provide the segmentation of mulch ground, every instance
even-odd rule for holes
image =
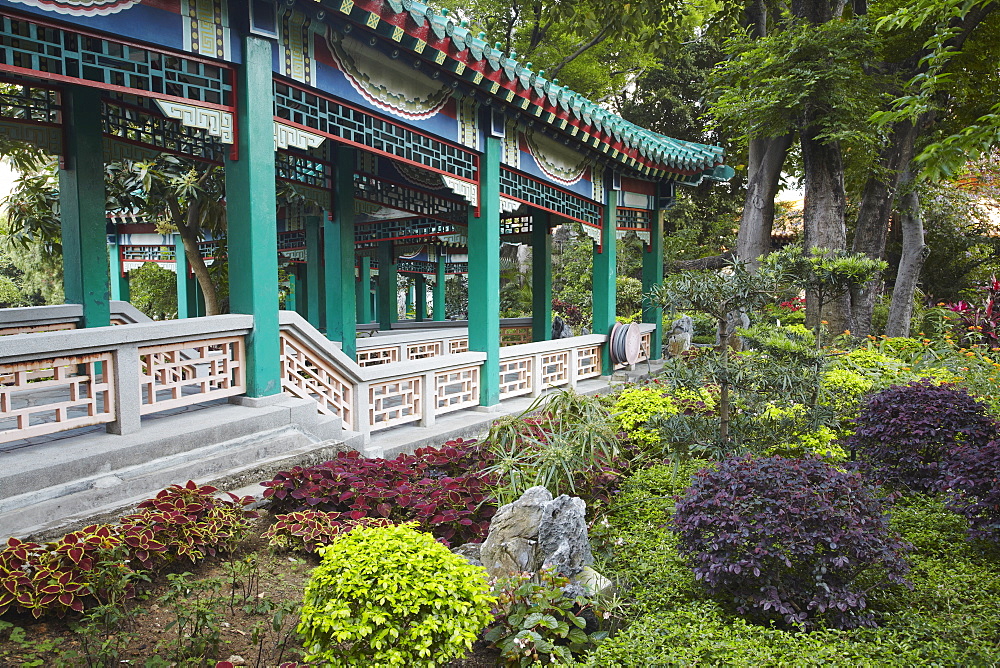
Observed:
[[[128,618],[111,630],[89,639],[77,632],[79,618],[33,620],[32,616],[5,615],[0,624],[0,666],[6,668],[81,666],[141,666],[152,668],[171,666],[215,666],[219,660],[256,668],[270,667],[302,658],[302,648],[295,630],[297,614],[280,614],[280,609],[301,603],[304,587],[318,560],[308,555],[272,552],[259,536],[272,519],[264,512],[251,538],[234,554],[197,563],[177,563],[172,569],[159,573],[130,604]],[[214,650],[189,651],[186,659],[178,650],[194,643],[177,630],[178,614],[217,632],[220,641]],[[498,665],[498,652],[478,645],[470,656],[453,663],[453,668],[477,668]],[[169,573],[190,573],[186,596],[175,596],[176,601],[163,600],[170,590]],[[225,562],[238,564],[239,576],[223,566]],[[256,569],[245,567],[256,559]],[[205,637],[206,633],[196,633],[194,639]],[[100,644],[108,646],[101,657]]]

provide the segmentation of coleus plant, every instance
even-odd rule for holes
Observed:
[[[484,537],[496,508],[488,486],[489,479],[482,471],[482,464],[475,464],[474,442],[460,441],[447,443],[443,449],[424,448],[412,455],[402,454],[392,460],[363,458],[358,452],[339,453],[334,460],[310,467],[296,467],[277,474],[273,480],[261,484],[267,488],[263,495],[271,501],[274,512],[290,512],[312,510],[341,513],[344,520],[359,521],[375,517],[395,522],[415,521],[445,542],[463,542]],[[464,474],[458,471],[466,466],[473,470]]]

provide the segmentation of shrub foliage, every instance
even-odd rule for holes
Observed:
[[[969,394],[965,389],[950,385],[937,385],[929,381],[919,381],[905,385],[892,386],[871,397],[865,404],[856,420],[856,433],[848,441],[848,447],[889,483],[920,491],[930,491],[939,485],[941,464],[952,448],[958,445],[983,446],[997,435],[997,424],[988,414],[986,405]]]
[[[454,554],[428,534],[416,531],[411,525],[380,527],[358,527],[336,539],[330,546],[320,549],[323,558],[306,587],[299,631],[308,653],[306,661],[325,666],[441,666],[470,650],[478,634],[492,619],[490,609],[495,600],[489,592],[485,571]]]
[[[905,547],[891,532],[880,501],[859,474],[842,471],[818,459],[755,458],[750,456],[722,461],[715,470],[701,470],[676,506],[673,527],[679,536],[679,550],[690,560],[696,577],[705,583],[712,594],[733,601],[740,613],[761,619],[776,619],[790,625],[811,626],[819,619],[838,629],[874,624],[866,609],[869,589],[888,582],[903,583],[908,567],[902,557]]]
[[[949,491],[947,507],[968,519],[969,523],[968,534],[970,538],[988,540],[1000,544],[1000,441],[994,440],[983,446],[963,445],[956,448],[949,455],[943,474],[943,487]]]
[[[427,448],[416,451],[413,455],[403,454],[392,460],[363,458],[358,452],[338,453],[337,459],[310,467],[296,467],[277,474],[273,480],[261,484],[266,487],[264,496],[271,499],[273,512],[282,513],[316,510],[340,514],[333,520],[339,522],[358,522],[368,519],[386,519],[396,522],[416,521],[439,538],[458,543],[484,537],[496,508],[481,466],[469,466],[472,472],[460,473],[461,467],[475,461],[479,451],[471,441],[455,441],[441,449]]]

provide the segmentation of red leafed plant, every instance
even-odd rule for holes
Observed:
[[[971,344],[984,344],[992,347],[997,346],[1000,341],[1000,282],[994,274],[986,284],[978,288],[983,294],[983,298],[979,304],[963,301],[948,304],[947,308],[957,314],[960,330],[960,335],[963,340]]]
[[[287,514],[277,515],[276,520],[261,536],[267,538],[270,546],[281,550],[302,549],[311,554],[318,547],[329,544],[338,535],[347,532],[358,526],[386,526],[392,524],[389,520],[378,518],[364,518],[360,520],[352,520],[343,513],[312,510],[303,510]]]
[[[123,544],[115,529],[107,525],[92,525],[45,544],[21,541],[13,537],[9,538],[4,549],[0,551],[0,615],[14,607],[37,618],[49,613],[62,617],[69,611],[83,612],[86,598],[101,594],[95,584],[99,579],[97,570],[100,563]]]
[[[228,492],[229,500],[216,497],[217,488],[188,481],[185,486],[173,485],[158,493],[156,497],[139,503],[138,512],[121,517],[122,530],[137,559],[147,568],[154,566],[157,560],[167,561],[184,556],[194,562],[207,556],[215,556],[218,550],[229,552],[250,533],[251,521],[259,514],[243,509],[254,501],[252,497],[238,497]]]
[[[313,510],[339,513],[339,521],[358,521],[375,518],[398,522],[415,521],[446,542],[464,542],[484,537],[497,506],[489,491],[489,479],[483,472],[485,456],[474,441],[450,441],[441,448],[422,448],[412,455],[402,454],[392,460],[363,458],[358,452],[339,453],[336,459],[312,467],[297,467],[277,474],[273,480],[262,483],[265,497],[271,500],[274,513]]]

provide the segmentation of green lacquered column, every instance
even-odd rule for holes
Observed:
[[[381,330],[387,331],[391,329],[392,324],[398,320],[397,305],[397,273],[392,241],[384,241],[379,243],[378,252],[379,271],[378,278],[377,305],[379,326]]]
[[[372,311],[371,288],[371,258],[367,256],[362,256],[357,259],[358,269],[358,275],[356,301],[357,322],[361,324],[369,324],[373,320]]]
[[[489,406],[499,403],[500,295],[500,214],[499,191],[501,138],[487,136],[480,164],[480,215],[476,218],[474,209],[470,207],[468,231],[469,245],[469,296],[468,300],[469,350],[487,353],[487,358],[481,367],[480,388],[480,405]]]
[[[663,277],[663,224],[661,210],[655,209],[649,212],[652,217],[651,236],[649,247],[644,246],[642,260],[642,286],[644,294],[662,283]],[[648,299],[643,298],[642,319],[644,323],[653,323],[656,328],[652,335],[650,350],[650,359],[656,360],[662,358],[662,343],[663,333],[662,328],[663,308],[653,305]]]
[[[108,245],[111,299],[115,301],[130,301],[130,287],[127,274],[122,271],[122,267],[120,255],[120,248],[117,237],[118,236],[114,236],[115,242]]]
[[[196,316],[196,305],[191,298],[189,274],[189,264],[180,235],[174,235],[175,264],[176,274],[177,314],[177,319],[184,319]]]
[[[534,341],[542,341],[551,339],[552,324],[552,278],[551,261],[552,241],[549,232],[549,213],[535,210],[532,215],[532,324]]]
[[[433,289],[432,298],[433,296],[433,307],[432,321],[444,321],[446,317],[445,297],[446,277],[446,261],[441,249],[439,247],[438,252],[438,259],[436,269],[436,280]]]
[[[356,339],[355,235],[353,187],[356,158],[355,149],[338,145],[334,150],[334,205],[333,214],[324,225],[324,255],[327,272],[326,287],[327,336],[330,340],[342,342],[342,351],[353,359],[356,355]]]
[[[230,308],[233,313],[251,314],[254,318],[254,328],[246,339],[247,358],[246,363],[247,396],[261,397],[281,392],[278,311],[278,269],[272,81],[272,46],[268,41],[248,35],[244,39],[244,62],[239,66],[237,79],[238,131],[238,160],[227,159],[225,167],[229,250]]]
[[[306,248],[306,256],[305,275],[303,295],[304,316],[314,327],[318,328],[322,325],[320,302],[321,291],[320,286],[323,279],[323,263],[321,257],[321,241],[320,237],[321,219],[320,214],[309,214],[304,217],[304,224]]]
[[[406,289],[404,307],[404,314],[403,318],[408,319],[410,313],[413,308],[413,283],[408,283]]]
[[[427,320],[427,309],[426,282],[426,277],[422,274],[418,274],[415,279],[415,305],[416,309],[415,316],[417,321],[420,322]]]
[[[66,134],[64,162],[59,177],[65,302],[82,305],[84,327],[110,326],[110,296],[111,288],[108,271],[105,194],[100,90],[86,88],[70,88],[63,93]]]
[[[188,295],[188,300],[190,311],[193,317],[203,317],[206,315],[205,300],[200,285],[196,279],[192,277],[187,283]]]
[[[287,296],[286,296],[284,309],[290,311],[297,311],[299,284],[298,278],[295,272],[291,271],[288,275],[289,285],[289,291]]]
[[[616,253],[617,191],[610,190],[606,191],[606,203],[602,223],[601,239],[602,243],[599,251],[595,245],[593,273],[593,319],[594,333],[609,336],[616,319]],[[613,371],[610,355],[610,345],[605,345],[602,350],[602,375],[610,375]]]

